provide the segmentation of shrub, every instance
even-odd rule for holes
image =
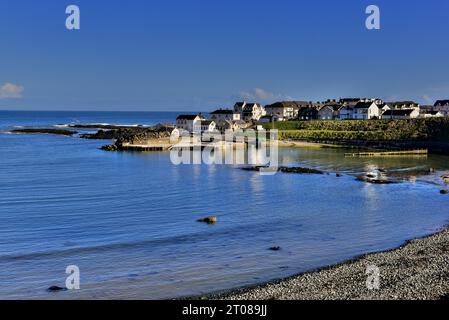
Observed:
[[[428,119],[385,120],[358,120],[312,121],[299,121],[279,122],[265,125],[266,129],[276,128],[280,131],[279,135],[281,139],[331,140],[363,140],[380,141],[403,140],[429,140],[449,142],[449,118],[430,118]]]

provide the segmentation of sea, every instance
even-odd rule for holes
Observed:
[[[261,175],[257,172],[244,171],[235,165],[174,165],[168,152],[107,152],[99,149],[110,141],[81,139],[77,134],[71,137],[46,134],[11,134],[8,130],[19,128],[63,128],[70,124],[154,125],[160,123],[175,123],[177,112],[34,112],[0,111],[0,299],[168,299],[204,295],[263,283],[339,263],[363,254],[391,249],[400,246],[404,241],[436,232],[449,222],[449,197],[439,194],[444,186],[437,176],[449,170],[448,156],[373,158],[347,158],[345,148],[279,148],[279,160],[282,165],[321,169],[325,174],[289,174]],[[400,183],[385,185],[371,184],[355,180],[358,175],[377,170],[395,171],[399,173],[432,170],[432,175],[411,175]],[[79,290],[47,291],[50,286],[65,287],[69,265],[79,268]],[[216,216],[218,220],[213,226],[196,221],[208,216]],[[77,130],[81,133],[95,131],[91,129]],[[281,248],[276,251],[268,250],[275,245]]]

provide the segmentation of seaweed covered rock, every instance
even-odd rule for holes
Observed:
[[[84,134],[79,137],[89,139],[101,139],[116,140],[116,144],[119,145],[125,143],[142,144],[149,140],[154,139],[158,139],[170,137],[171,132],[173,128],[167,125],[159,125],[152,127],[148,128],[144,127],[119,127],[118,129],[106,130],[100,130],[96,133],[92,134]]]
[[[388,180],[383,178],[379,178],[375,176],[371,175],[367,174],[369,175],[358,176],[356,179],[356,180],[373,184],[393,184],[398,183],[398,181]]]
[[[71,136],[75,134],[77,134],[77,132],[72,130],[59,129],[45,128],[31,128],[27,129],[23,128],[24,129],[15,129],[8,132],[14,133],[29,134],[53,134],[58,135]]]
[[[248,171],[255,171],[260,172],[261,170],[268,169],[266,170],[271,169],[275,171],[286,173],[305,174],[324,174],[324,172],[320,170],[310,168],[296,167],[276,167],[278,168],[273,167],[273,168],[265,166],[254,166],[252,167],[245,167],[241,168],[241,170]]]
[[[111,145],[106,145],[101,147],[101,150],[108,151],[117,151],[118,149],[118,147],[114,144],[109,144]]]
[[[197,222],[200,222],[208,224],[216,224],[218,220],[216,216],[209,216],[209,217],[198,219]]]

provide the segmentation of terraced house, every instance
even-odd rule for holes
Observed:
[[[207,120],[200,114],[196,114],[198,115],[179,115],[176,120],[176,126],[178,129],[182,129],[191,132],[195,131],[199,132],[201,129],[201,121]]]
[[[403,119],[418,118],[420,114],[418,109],[391,109],[384,111],[381,117],[383,119]]]
[[[329,104],[331,105],[326,105],[320,108],[318,112],[318,119],[321,120],[330,120],[339,119],[340,115],[340,110],[341,110],[343,106],[339,104]]]
[[[449,100],[437,100],[434,105],[434,109],[435,111],[439,111],[443,114],[447,116],[448,114],[449,116]]]
[[[241,120],[241,116],[240,113],[234,111],[229,109],[219,109],[210,113],[210,117],[212,121],[213,120],[217,123],[228,121],[234,121]]]
[[[298,116],[298,112],[300,108],[308,106],[310,102],[302,101],[284,101],[282,102],[277,102],[273,104],[265,106],[266,115],[271,116],[274,121],[284,121],[296,119]]]
[[[266,115],[266,112],[263,106],[257,103],[247,103],[244,108],[241,116],[244,121],[258,121],[262,116]]]
[[[216,129],[223,132],[228,129],[231,129],[235,128],[235,125],[241,125],[241,114],[230,109],[219,109],[210,113],[210,119],[214,121],[216,124]]]
[[[300,108],[298,112],[298,119],[301,120],[317,120],[318,118],[318,108],[314,107],[302,107],[304,108]]]
[[[375,119],[379,119],[380,117],[380,113],[378,105],[374,101],[372,102],[358,102],[353,108],[353,119],[360,120]]]

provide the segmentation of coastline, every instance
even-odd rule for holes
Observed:
[[[435,233],[422,237],[406,241],[398,247],[389,250],[365,254],[337,264],[302,273],[282,279],[263,284],[230,290],[224,292],[201,296],[202,299],[221,300],[405,300],[434,300],[449,299],[449,224]],[[367,277],[366,271],[368,266],[378,266],[380,273],[380,285],[378,290],[369,290],[366,285]]]

